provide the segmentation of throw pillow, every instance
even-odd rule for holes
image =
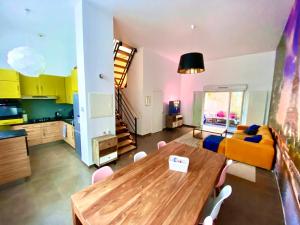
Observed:
[[[247,137],[243,140],[246,141],[255,143],[259,143],[262,139],[262,135],[256,135],[252,137]]]
[[[243,132],[249,135],[256,135],[260,126],[259,125],[255,125],[255,124],[250,126]]]

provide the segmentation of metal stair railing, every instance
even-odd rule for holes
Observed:
[[[129,130],[134,137],[134,143],[136,147],[137,145],[137,117],[135,113],[133,111],[126,99],[123,95],[120,89],[116,89],[115,97],[116,107],[116,113],[118,114],[122,121],[124,121],[128,126]]]

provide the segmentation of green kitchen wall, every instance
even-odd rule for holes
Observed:
[[[67,104],[56,104],[55,100],[33,99],[29,99],[31,100],[23,100],[21,101],[23,110],[28,114],[28,119],[34,119],[46,117],[51,117],[52,119],[55,115],[55,111],[56,113],[57,111],[61,113],[63,117],[68,117],[69,113],[73,109],[73,105]]]

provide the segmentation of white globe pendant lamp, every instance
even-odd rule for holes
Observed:
[[[24,75],[32,77],[37,77],[45,71],[46,65],[45,58],[40,54],[32,48],[26,46],[23,46],[15,48],[8,52],[7,59],[7,63],[15,70],[19,72]]]

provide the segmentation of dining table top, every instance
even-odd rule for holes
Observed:
[[[96,183],[72,195],[71,200],[72,200],[73,220],[74,224],[95,225],[122,224],[151,225],[176,225],[174,224],[194,225],[199,223],[201,212],[213,189],[216,181],[225,163],[225,159],[224,155],[193,147],[181,143],[171,142],[160,149],[152,152],[146,157],[119,170],[105,180]],[[170,170],[168,162],[170,154],[189,158],[189,165],[187,173],[178,172]]]

